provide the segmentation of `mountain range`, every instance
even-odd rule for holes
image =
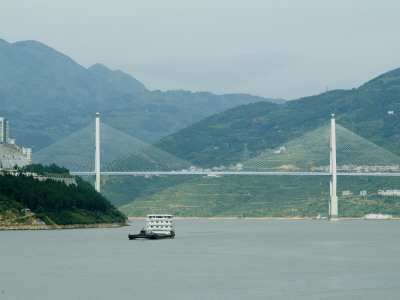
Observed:
[[[331,114],[335,114],[337,123],[366,139],[400,156],[400,68],[381,75],[359,87],[349,90],[333,90],[322,94],[290,101],[280,105],[265,102],[238,106],[221,113],[208,117],[157,142],[156,146],[170,153],[204,167],[209,167],[232,163],[242,160],[244,148],[250,158],[265,149],[272,149],[329,123]]]
[[[322,94],[290,101],[280,105],[269,103],[256,103],[235,107],[224,112],[213,115],[156,142],[155,146],[202,167],[225,166],[243,161],[244,157],[250,158],[258,155],[266,149],[272,149],[302,136],[330,122],[331,114],[335,114],[336,122],[361,137],[395,154],[400,157],[400,69],[396,69],[379,76],[354,89],[346,90],[334,90]],[[180,216],[229,217],[235,216],[262,217],[310,217],[318,214],[327,215],[327,206],[329,195],[329,178],[298,176],[223,176],[219,178],[210,178],[198,176],[189,178],[155,178],[146,180],[135,178],[108,178],[110,186],[117,180],[126,187],[125,194],[118,191],[118,197],[114,197],[109,187],[105,187],[111,198],[118,199],[118,205],[123,212],[131,216],[137,216],[151,212],[159,208]],[[400,183],[398,178],[394,177],[371,178],[367,177],[340,177],[338,181],[339,211],[341,216],[360,217],[368,213],[384,212],[400,217],[400,200],[396,197],[387,197],[377,194],[378,190],[399,189]],[[352,192],[347,197],[340,197],[340,193],[345,190]],[[359,196],[361,190],[367,191],[368,197]]]
[[[39,149],[93,121],[94,112],[101,111],[102,121],[116,128],[150,143],[165,151],[202,167],[208,167],[232,164],[257,155],[265,149],[272,149],[329,123],[331,114],[335,114],[337,123],[364,138],[400,156],[400,69],[392,70],[369,81],[360,87],[347,90],[333,90],[321,94],[290,101],[269,99],[248,95],[215,95],[207,92],[197,93],[186,91],[149,91],[139,81],[120,71],[112,71],[98,63],[87,70],[66,56],[38,42],[30,41],[11,44],[0,40],[0,114],[10,118],[11,135],[25,146],[33,145]],[[158,209],[181,216],[309,216],[319,213],[326,216],[329,193],[329,183],[326,178],[300,178],[295,176],[282,178],[227,176],[216,178],[167,176],[150,178],[138,177],[103,177],[102,192],[128,216],[140,216]],[[351,178],[338,181],[338,189],[351,189],[355,194],[339,201],[339,209],[347,206],[346,215],[359,216],[366,213],[389,213],[400,216],[400,201],[395,198],[382,197],[375,192],[379,189],[399,189],[398,178]],[[357,190],[368,190],[368,198],[359,197]]]
[[[71,133],[93,122],[95,113],[100,112],[104,123],[149,143],[157,140],[213,114],[241,104],[264,101],[283,103],[283,99],[269,99],[245,94],[217,95],[206,92],[193,93],[188,91],[150,91],[140,82],[131,76],[121,71],[112,71],[103,65],[96,64],[86,69],[67,56],[37,41],[23,41],[12,44],[0,39],[0,115],[8,118],[10,122],[10,136],[17,139],[18,144],[38,150]]]

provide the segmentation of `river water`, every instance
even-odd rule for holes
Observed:
[[[175,220],[176,239],[162,240],[128,240],[128,233],[138,233],[145,221],[139,219],[122,228],[53,230],[49,231],[0,231],[0,299],[245,299],[397,299],[400,294],[400,222],[395,220],[385,221],[344,220],[337,222],[310,220]]]

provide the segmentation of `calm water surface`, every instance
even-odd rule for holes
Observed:
[[[244,299],[398,299],[400,292],[400,221],[384,221],[342,220],[338,222],[307,220],[175,220],[176,238],[171,240],[128,240],[128,233],[138,233],[144,224],[145,220],[133,220],[130,227],[111,229],[89,229],[38,231],[0,231],[0,299]]]

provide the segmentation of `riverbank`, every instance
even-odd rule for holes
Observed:
[[[187,220],[328,220],[326,219],[317,219],[314,217],[248,217],[244,218],[238,217],[174,217],[174,220],[180,220],[178,219]],[[364,217],[342,217],[344,218],[339,218],[339,220],[364,220]],[[129,217],[128,220],[132,220],[139,219],[144,220],[147,218],[145,217]],[[394,217],[390,220],[400,220],[400,218],[398,217]]]
[[[314,219],[311,217],[208,217],[210,218],[202,217],[174,217],[174,219],[196,219],[215,220],[309,220]]]
[[[109,223],[87,224],[80,224],[58,225],[37,225],[15,224],[8,224],[0,225],[0,230],[44,230],[67,229],[72,229],[95,228],[116,228],[126,226],[128,226],[128,224],[124,222],[122,223]]]

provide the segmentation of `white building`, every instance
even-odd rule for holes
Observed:
[[[32,148],[26,148],[22,147],[21,149],[23,154],[25,154],[29,161],[31,161],[32,152]]]
[[[400,190],[386,190],[385,193],[387,196],[400,196]]]
[[[360,196],[366,196],[367,195],[367,191],[366,190],[362,190],[361,192],[360,190]]]
[[[272,151],[276,154],[278,154],[286,151],[286,148],[283,146],[281,146],[277,148]]]
[[[387,196],[400,196],[400,190],[378,190],[378,195]]]
[[[9,140],[9,125],[8,120],[4,117],[0,117],[0,144],[8,144]]]
[[[15,145],[15,140],[9,138],[9,124],[8,120],[4,117],[0,117],[0,168],[10,169],[15,167],[15,166],[19,167],[23,167],[31,163],[32,149],[22,147]]]

